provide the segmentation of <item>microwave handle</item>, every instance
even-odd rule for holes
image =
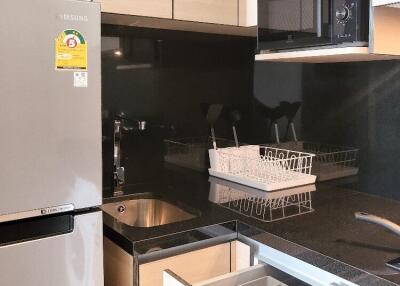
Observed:
[[[322,37],[322,20],[323,22],[322,15],[322,0],[316,0],[316,12],[317,10],[316,20],[317,24],[316,22],[317,37]]]

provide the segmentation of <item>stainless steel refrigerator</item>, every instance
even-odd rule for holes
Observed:
[[[0,0],[0,37],[0,285],[9,286],[65,286],[103,286],[102,214],[96,207],[102,204],[101,121],[100,4],[89,1],[69,0],[32,0],[26,1]]]

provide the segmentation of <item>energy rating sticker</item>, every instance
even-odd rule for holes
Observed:
[[[59,35],[55,41],[55,66],[56,70],[87,70],[87,63],[88,59],[87,52],[88,51],[87,44],[84,37],[79,31],[73,30],[66,30],[59,34]]]

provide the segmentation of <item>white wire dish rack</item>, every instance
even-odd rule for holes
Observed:
[[[210,177],[210,189],[209,200],[231,210],[246,216],[265,222],[270,222],[292,217],[313,212],[312,201],[312,194],[316,189],[315,184],[274,192],[265,192],[245,186],[216,178]]]
[[[311,174],[312,164],[314,154],[264,146],[254,145],[247,146],[222,148],[209,150],[210,162],[211,167],[209,170],[210,175],[266,191],[273,191],[290,188],[303,185],[312,184],[316,182],[316,176]]]
[[[207,171],[209,164],[208,153],[208,149],[213,147],[212,141],[210,137],[205,136],[203,137],[190,137],[174,139],[164,140],[164,148],[165,150],[164,161],[168,163],[176,165],[181,167],[188,168],[198,171]],[[218,146],[225,147],[235,146],[235,142],[227,139],[217,138],[216,141]]]
[[[348,147],[301,141],[292,141],[283,143],[268,145],[272,147],[288,149],[301,152],[307,152],[317,154],[313,161],[312,174],[316,175],[319,181],[324,181],[357,175],[359,170],[358,165],[358,155],[359,149]]]

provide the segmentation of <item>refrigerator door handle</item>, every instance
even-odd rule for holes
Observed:
[[[73,233],[74,229],[74,221],[75,215],[70,214],[56,216],[40,217],[17,221],[2,223],[0,225],[0,248],[8,245],[12,245],[34,241],[44,238]]]

